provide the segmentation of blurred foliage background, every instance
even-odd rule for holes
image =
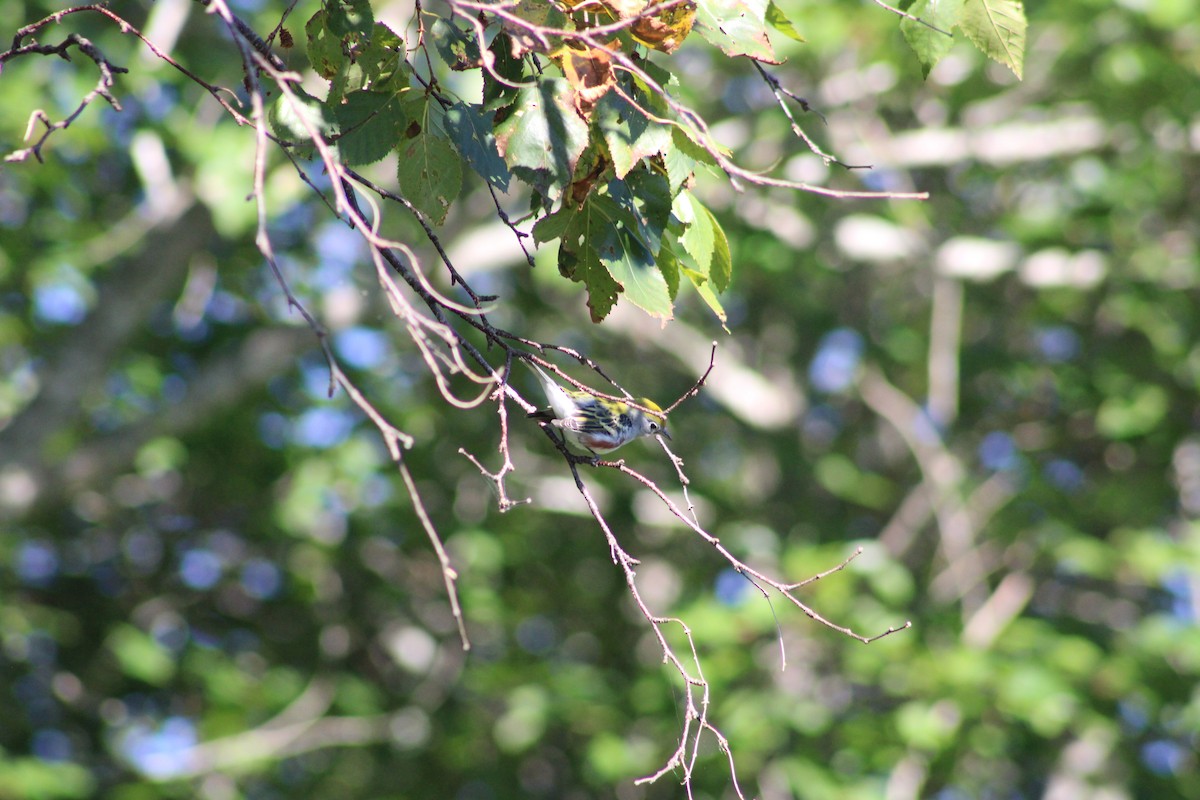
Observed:
[[[727,336],[695,296],[665,329],[627,306],[593,327],[578,286],[559,279],[550,252],[531,271],[479,185],[463,198],[439,234],[477,290],[498,294],[497,325],[587,352],[626,385],[665,401],[703,372],[711,339],[721,342],[708,388],[671,417],[702,521],[747,562],[797,581],[835,565],[861,544],[864,555],[804,594],[824,616],[870,635],[911,618],[914,628],[865,647],[760,596],[641,487],[608,470],[585,472],[621,542],[642,561],[638,584],[656,612],[681,617],[694,631],[713,698],[712,719],[728,735],[743,788],[757,798],[1199,798],[1200,530],[1200,254],[1200,8],[1195,1],[1032,3],[1023,82],[960,41],[925,82],[893,15],[867,3],[779,1],[808,43],[775,42],[788,61],[772,73],[821,112],[798,119],[828,152],[874,169],[844,174],[805,150],[752,65],[692,40],[666,62],[741,163],[807,181],[931,192],[928,203],[848,202],[774,190],[739,193],[714,174],[696,187],[729,232],[735,263]],[[513,419],[514,494],[534,501],[500,516],[492,487],[457,449],[495,461],[496,414],[445,408],[384,302],[355,238],[318,203],[282,159],[271,160],[272,231],[293,288],[332,330],[335,352],[372,400],[418,442],[406,457],[453,556],[474,650],[461,652],[436,560],[375,431],[341,394],[328,398],[328,368],[254,248],[253,132],[235,125],[204,92],[100,17],[77,15],[44,42],[78,30],[129,71],[116,84],[122,112],[94,104],[35,161],[0,168],[0,798],[637,798],[683,797],[676,779],[635,787],[674,751],[683,715],[678,692],[561,460],[532,424]],[[240,85],[240,59],[218,24],[186,0],[112,6],[184,65],[215,84]],[[6,64],[0,82],[0,148],[19,149],[31,110],[66,115],[96,81],[87,61],[29,57]],[[695,778],[696,797],[734,797],[724,757],[712,742]],[[621,454],[668,488],[678,482],[657,448],[634,444]],[[0,16],[11,29],[58,9],[58,4],[0,0]],[[281,4],[242,0],[232,7],[264,34],[280,20]],[[390,235],[432,254],[415,223],[392,214]],[[398,2],[376,12],[402,30],[413,10]],[[298,32],[316,3],[300,3],[288,25]],[[303,68],[303,46],[282,55]]]

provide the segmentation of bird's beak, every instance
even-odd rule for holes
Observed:
[[[672,440],[672,437],[666,429],[661,429],[658,434],[668,440]]]

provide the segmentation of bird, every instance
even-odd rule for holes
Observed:
[[[586,391],[569,390],[562,387],[534,362],[527,361],[533,370],[550,404],[550,408],[528,414],[529,418],[547,421],[560,431],[568,444],[597,456],[607,454],[640,437],[660,435],[671,440],[662,408],[647,398],[637,399],[637,403],[650,411],[645,411],[628,402],[598,397]]]

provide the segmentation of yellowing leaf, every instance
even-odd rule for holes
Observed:
[[[636,40],[654,49],[668,54],[674,52],[683,42],[692,30],[697,10],[696,4],[689,1],[663,10],[652,16],[636,18],[629,32]]]
[[[579,50],[569,47],[561,49],[561,66],[565,77],[572,89],[575,108],[584,119],[589,119],[594,106],[616,83],[612,65],[612,58],[609,52],[602,48]]]

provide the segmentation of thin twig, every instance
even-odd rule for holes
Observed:
[[[953,38],[953,34],[907,12],[889,5],[879,0],[873,0],[874,3],[884,9],[911,21],[918,23],[940,34]]]
[[[782,86],[779,80],[771,74],[757,60],[753,62],[761,76],[771,89],[781,109],[789,121],[792,131],[801,138],[813,153],[821,158],[826,165],[835,164],[848,170],[871,169],[872,165],[850,165],[823,151],[807,134],[799,125],[783,98],[788,97],[797,102],[803,110],[807,112],[811,111],[821,118],[822,122],[826,122],[825,117],[819,112],[811,108],[807,100],[796,95]]]

